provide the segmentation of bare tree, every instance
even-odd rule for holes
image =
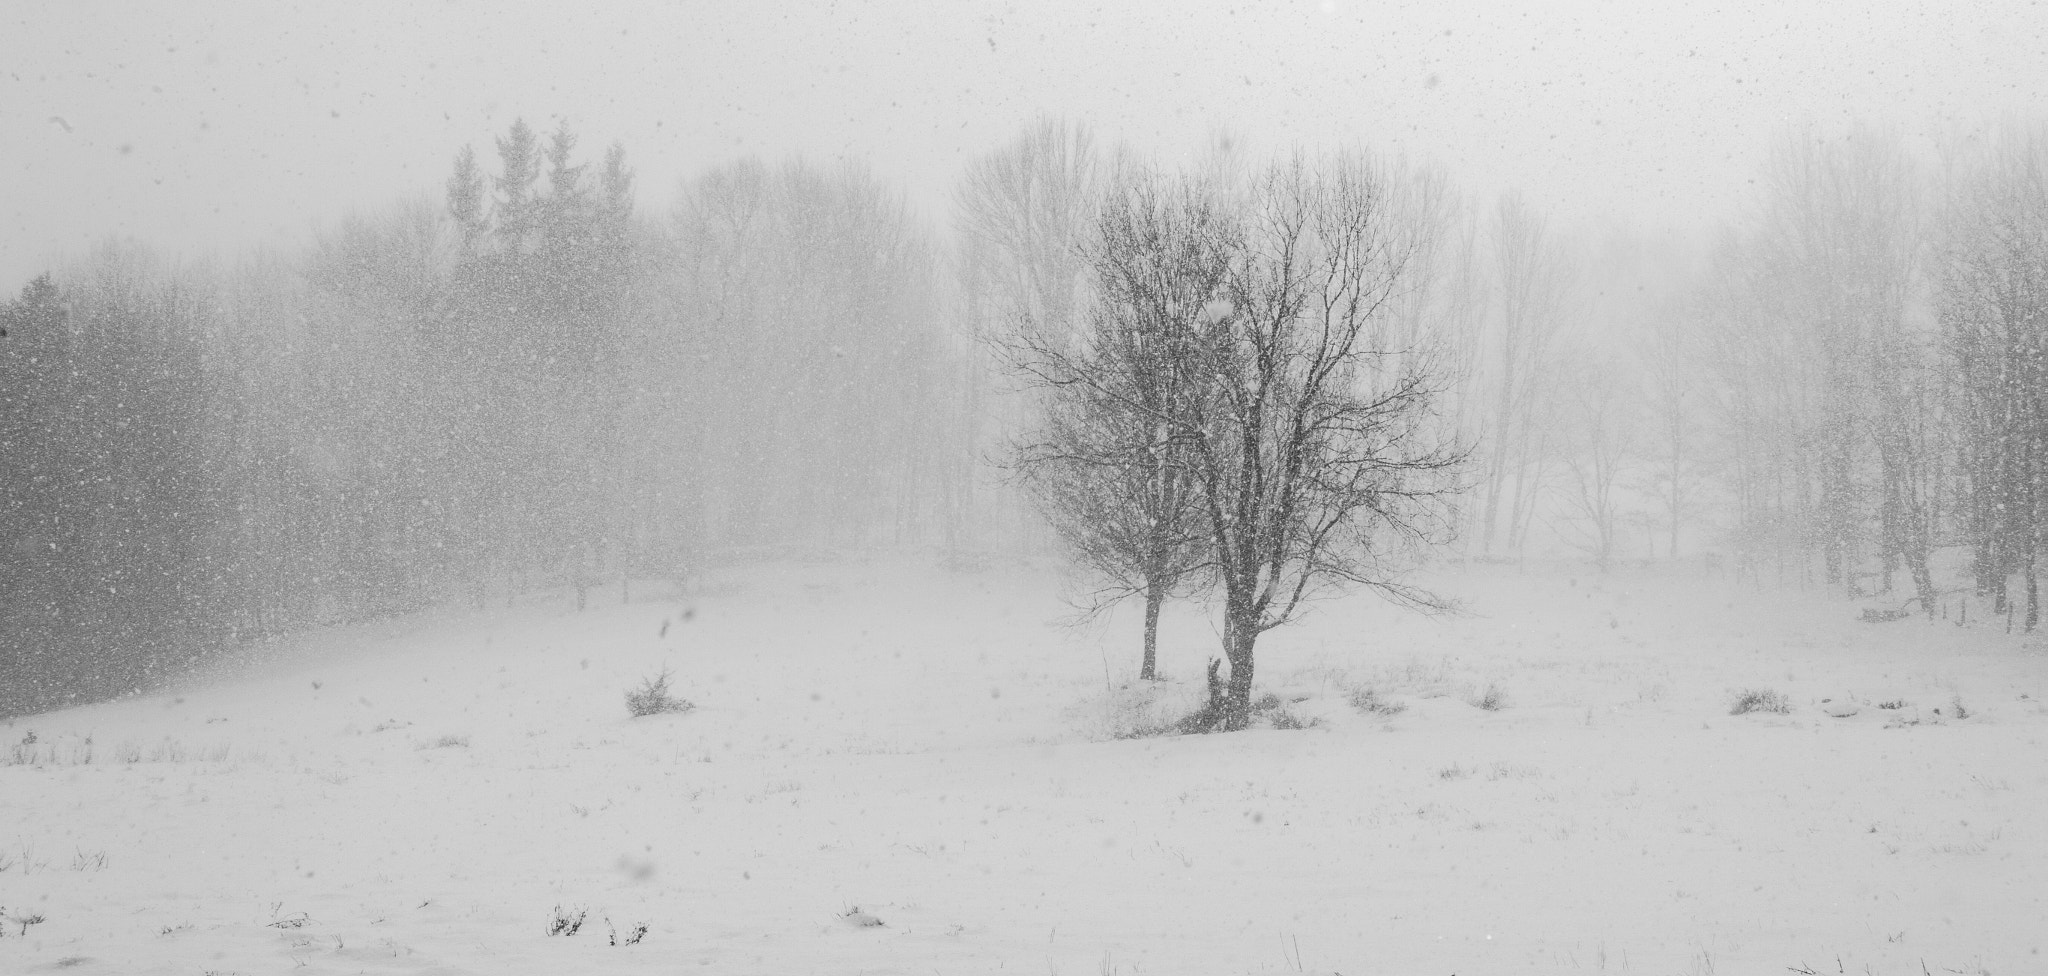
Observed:
[[[2035,628],[2040,616],[2037,562],[2043,543],[2045,500],[2041,484],[2048,457],[2048,287],[2048,132],[2037,129],[2003,136],[1967,168],[1950,200],[1938,267],[1937,312],[1941,327],[1953,427],[1963,489],[1963,525],[1974,552],[1975,589],[1993,602],[1993,612],[2008,612],[2008,583],[2015,572],[2022,575],[2026,596],[2025,627]]]
[[[1021,322],[1037,329],[1072,329],[1078,300],[1088,276],[1084,248],[1114,165],[1084,125],[1040,116],[1012,140],[968,165],[953,193],[961,322],[973,340],[969,356],[998,347]],[[970,446],[959,454],[963,461],[979,453],[991,453],[1026,425],[1030,398],[993,383],[999,364],[972,358],[964,372],[958,438]],[[962,489],[951,502],[950,532],[956,545],[967,540],[987,515],[1003,510],[1028,519],[1023,507],[994,484],[980,491],[962,478]]]
[[[1622,478],[1633,453],[1637,432],[1633,419],[1637,393],[1616,361],[1589,351],[1582,351],[1571,357],[1563,412],[1566,420],[1563,430],[1564,503],[1571,520],[1560,535],[1566,543],[1590,556],[1603,574],[1611,567],[1623,523]]]
[[[1396,300],[1410,286],[1419,234],[1398,225],[1385,171],[1355,155],[1313,164],[1301,158],[1266,169],[1212,219],[1186,222],[1179,235],[1140,238],[1123,245],[1156,251],[1210,255],[1224,267],[1198,317],[1178,316],[1160,354],[1125,361],[1093,353],[1105,342],[1099,331],[1070,344],[1037,341],[1020,365],[1049,388],[1083,387],[1138,423],[1158,424],[1197,491],[1208,550],[1204,567],[1222,592],[1228,684],[1216,689],[1209,718],[1224,730],[1247,726],[1258,635],[1295,619],[1309,598],[1332,587],[1360,584],[1414,608],[1442,608],[1442,601],[1401,578],[1418,544],[1446,539],[1451,528],[1447,505],[1464,452],[1444,438],[1434,408],[1444,382],[1434,356],[1374,344]],[[1145,385],[1172,391],[1162,404],[1149,404],[1133,391]],[[1119,376],[1120,372],[1162,371],[1163,377]]]
[[[1766,307],[1794,334],[1807,335],[1820,386],[1810,448],[1819,462],[1817,530],[1829,582],[1858,594],[1857,566],[1869,497],[1876,495],[1879,551],[1887,566],[1904,564],[1925,610],[1931,612],[1935,596],[1928,560],[1931,525],[1925,486],[1930,455],[1921,423],[1924,383],[1920,375],[1926,344],[1908,325],[1906,309],[1915,277],[1918,246],[1912,175],[1902,152],[1891,141],[1864,132],[1833,140],[1802,132],[1781,142],[1767,171],[1769,195],[1763,223],[1753,243],[1756,259],[1773,269],[1766,277]],[[1875,456],[1877,485],[1868,486],[1866,452]]]
[[[1014,454],[1039,509],[1072,553],[1101,582],[1088,609],[1094,612],[1128,596],[1143,596],[1145,609],[1141,679],[1156,677],[1157,622],[1163,601],[1196,580],[1207,555],[1198,521],[1200,500],[1181,438],[1170,420],[1195,392],[1188,377],[1175,368],[1227,277],[1231,256],[1214,200],[1198,187],[1148,178],[1129,181],[1112,194],[1098,219],[1098,239],[1086,246],[1093,296],[1080,337],[1086,348],[1068,351],[1075,338],[1062,323],[1019,322],[1010,352],[1015,362],[1082,371],[1088,379],[1050,383],[1044,391],[1041,426]]]
[[[1701,365],[1693,337],[1699,321],[1674,304],[1663,308],[1642,335],[1647,423],[1642,440],[1646,465],[1639,481],[1661,509],[1667,537],[1667,557],[1676,560],[1680,555],[1682,530],[1701,502],[1703,460]]]
[[[1557,348],[1573,283],[1573,269],[1545,219],[1515,193],[1500,199],[1490,228],[1497,310],[1488,365],[1494,403],[1490,435],[1486,440],[1483,508],[1480,515],[1482,548],[1491,552],[1498,531],[1507,550],[1519,550],[1533,515],[1550,457],[1548,441],[1555,418],[1553,390]]]

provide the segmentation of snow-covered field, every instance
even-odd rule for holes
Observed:
[[[485,616],[449,614],[326,632],[206,685],[3,724],[0,747],[0,973],[707,973],[1124,974],[1851,973],[2048,973],[2048,653],[2023,638],[1935,621],[1861,624],[1847,604],[1716,581],[1545,576],[1478,568],[1434,581],[1467,603],[1465,617],[1427,619],[1357,596],[1262,640],[1259,682],[1315,727],[1205,737],[1114,739],[1109,733],[1194,700],[1215,636],[1193,610],[1167,620],[1164,690],[1134,691],[1135,613],[1080,632],[1062,627],[1054,577],[1022,568],[963,574],[887,560],[750,567],[711,575],[687,595],[572,611],[561,596]],[[666,664],[695,712],[631,719],[622,692]],[[1745,689],[1782,692],[1792,712],[1728,715]],[[1363,687],[1405,711],[1367,714],[1347,700]],[[587,917],[575,935],[549,935],[557,909]]]

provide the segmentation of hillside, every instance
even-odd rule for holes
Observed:
[[[1364,596],[1334,601],[1261,642],[1259,686],[1310,728],[1198,737],[1114,738],[1194,701],[1214,634],[1193,610],[1166,621],[1163,687],[1135,690],[1134,614],[1088,629],[1064,628],[1055,577],[1029,568],[953,574],[906,560],[749,566],[620,606],[616,590],[580,615],[560,596],[485,614],[439,614],[319,634],[182,689],[0,724],[0,971],[95,974],[1024,973],[1459,973],[2040,972],[2048,903],[2048,656],[2037,642],[1936,620],[1863,625],[1846,604],[1715,580],[1532,575],[1479,567],[1433,581],[1465,603],[1461,616],[1425,619]],[[694,711],[633,719],[622,693],[666,665]],[[1730,716],[1731,703],[1746,689],[1780,692],[1792,711]],[[558,912],[588,915],[574,935],[549,935]],[[1353,707],[1367,687],[1390,715]]]

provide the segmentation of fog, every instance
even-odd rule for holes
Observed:
[[[2011,973],[2038,969],[2048,858],[2039,744],[2048,727],[2041,584],[2048,515],[2048,20],[2034,3],[1040,3],[286,4],[13,4],[0,19],[0,825],[0,972],[145,972],[1270,972]]]
[[[2043,18],[2029,8],[1773,4],[1671,12],[1603,2],[1520,9],[1324,2],[1234,6],[632,5],[584,16],[448,2],[383,13],[329,5],[209,4],[203,11],[66,5],[11,13],[0,124],[15,174],[0,189],[0,280],[8,281],[9,640],[45,698],[118,691],[219,646],[456,602],[481,608],[529,589],[681,578],[742,553],[926,548],[954,560],[1064,553],[1097,597],[1240,594],[1224,617],[1256,633],[1291,620],[1301,596],[1351,583],[1424,606],[1375,536],[1419,543],[1412,562],[1586,557],[1598,567],[1689,558],[1872,597],[1910,576],[1923,613],[1945,600],[1928,563],[1968,551],[1977,593],[2007,613],[2002,581],[2024,575],[2032,625],[2032,464],[2008,429],[2025,399],[2029,318],[2011,319],[2031,247]],[[1200,466],[1172,445],[1225,443],[1350,465],[1355,495],[1237,497],[1221,466],[1196,479],[1226,520],[1191,529],[1157,511]],[[1231,425],[1217,404],[1283,387],[1305,431],[1344,416],[1350,449]],[[1300,307],[1259,303],[1301,288],[1376,297],[1323,346],[1299,345]],[[1275,541],[1271,564],[1236,565],[1229,540],[1254,522]],[[1330,387],[1295,387],[1292,360],[1343,365]],[[1351,556],[1282,541],[1356,532]],[[1375,499],[1413,496],[1442,506],[1398,514]],[[1166,558],[1167,535],[1219,547]],[[1226,380],[1254,367],[1279,371],[1243,390]],[[1311,272],[1265,260],[1303,247]],[[1238,347],[1286,350],[1277,360],[1238,361]]]
[[[8,11],[0,41],[0,132],[11,174],[0,191],[0,280],[18,282],[107,234],[131,235],[177,253],[229,252],[252,243],[297,241],[310,225],[437,187],[455,150],[524,117],[544,131],[559,117],[598,140],[620,139],[635,153],[650,210],[666,205],[680,179],[743,154],[861,157],[938,220],[960,167],[1044,112],[1074,119],[1150,153],[1196,156],[1216,131],[1235,132],[1258,153],[1357,144],[1437,162],[1481,196],[1517,186],[1544,209],[1572,222],[1709,223],[1738,202],[1772,134],[1789,123],[1871,124],[1920,143],[1979,133],[2040,91],[2044,17],[2028,3],[1871,3],[1852,12],[1822,0],[1665,7],[1626,3],[1474,4],[1323,2],[1134,4],[616,4],[572,16],[547,8],[431,2],[396,11],[234,0],[189,8],[103,4],[23,5]]]

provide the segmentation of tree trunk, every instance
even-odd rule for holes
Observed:
[[[1143,645],[1143,656],[1140,675],[1141,680],[1156,680],[1156,654],[1158,621],[1165,594],[1165,587],[1162,581],[1150,578],[1147,583]]]
[[[2025,622],[2025,630],[2031,632],[2036,628],[2039,622],[2038,584],[2035,568],[2035,558],[2030,553],[2025,572],[2027,604]]]
[[[1980,530],[1984,533],[1977,542],[1975,548],[1974,573],[1976,594],[1981,597],[1992,596],[1998,584],[1993,544],[1989,528]]]
[[[1257,631],[1256,623],[1247,611],[1234,608],[1227,610],[1226,635],[1226,653],[1231,667],[1225,697],[1222,727],[1224,731],[1239,731],[1248,727],[1251,713],[1251,687],[1254,673],[1253,654]]]

